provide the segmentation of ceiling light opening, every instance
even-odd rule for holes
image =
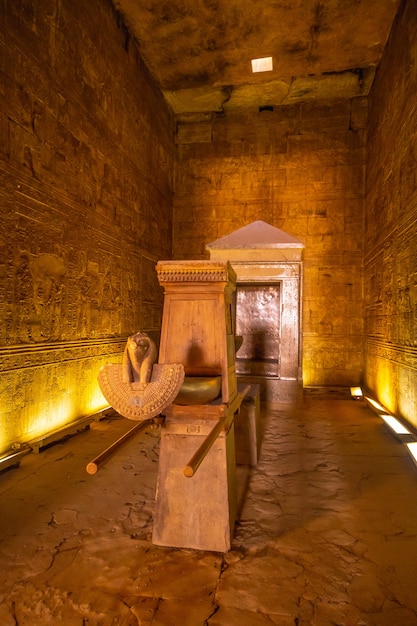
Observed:
[[[253,59],[251,60],[252,70],[253,73],[263,72],[268,71],[272,71],[273,67],[273,62],[272,57],[265,57],[263,58]]]

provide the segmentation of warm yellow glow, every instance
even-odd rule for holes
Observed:
[[[84,405],[82,409],[82,415],[89,415],[101,411],[109,406],[108,401],[105,399],[97,382],[93,380],[93,384],[89,387],[89,394],[86,399]]]
[[[100,389],[97,382],[93,381],[91,385],[84,393],[77,398],[77,402],[68,399],[64,399],[52,406],[48,411],[48,418],[44,412],[32,417],[30,424],[31,429],[29,434],[31,439],[37,438],[44,434],[57,430],[66,426],[76,419],[101,411],[109,406]]]
[[[381,411],[385,412],[385,408],[379,403],[375,400],[366,396],[365,397],[366,401],[379,411]]]
[[[109,406],[100,389],[97,377],[100,367],[108,361],[108,357],[104,356],[96,359],[80,359],[15,371],[9,378],[0,377],[0,452],[9,450],[13,444],[32,442],[54,431],[58,431],[79,419],[97,413]]]
[[[0,428],[0,451],[4,450],[10,447],[10,442],[6,434],[5,430]]]
[[[361,387],[352,387],[350,388],[351,396],[354,398],[362,398],[363,396],[362,390]]]
[[[30,430],[27,434],[30,439],[34,439],[46,433],[57,430],[65,425],[77,416],[76,415],[72,403],[68,400],[63,399],[59,404],[54,405],[52,409],[45,410],[45,412],[40,412],[36,415],[31,416],[30,425]]]
[[[415,464],[417,465],[417,442],[412,442],[406,444],[409,452]]]
[[[397,375],[391,361],[380,359],[377,364],[375,386],[375,395],[379,398],[383,405],[393,412],[395,412],[396,402],[395,396],[396,382]]]
[[[380,416],[384,421],[396,434],[401,435],[411,435],[410,431],[398,420],[394,416],[384,414],[380,414]]]

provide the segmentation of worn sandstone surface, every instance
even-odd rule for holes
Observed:
[[[102,364],[120,358],[126,336],[140,329],[156,335],[159,330],[162,300],[154,269],[157,260],[171,255],[171,223],[173,155],[173,118],[130,37],[109,3],[100,0],[63,2],[56,0],[24,3],[3,2],[0,9],[0,357],[2,373],[0,381],[0,451],[58,427],[105,404],[97,383],[97,372]]]
[[[284,231],[304,244],[303,286],[302,290],[303,378],[305,385],[359,384],[362,375],[363,291],[362,261],[363,247],[364,188],[367,105],[365,97],[350,100],[277,107],[272,111],[229,111],[224,115],[185,119],[178,124],[176,177],[174,203],[174,255],[178,258],[202,258],[206,254],[205,245],[259,219]]]
[[[363,402],[353,402],[336,391],[333,396],[306,397],[303,407],[262,411],[262,449],[257,467],[238,466],[239,512],[231,551],[224,554],[153,546],[151,536],[159,444],[159,430],[152,429],[121,447],[93,477],[85,473],[86,464],[132,425],[116,418],[94,423],[89,431],[22,460],[21,466],[0,475],[0,619],[2,626],[86,626],[128,625],[133,626],[316,626],[416,626],[417,602],[415,591],[417,541],[415,527],[417,504],[410,494],[416,491],[417,472],[403,446],[382,428],[381,421]]]
[[[417,53],[417,16],[413,2],[404,4],[386,50],[370,101],[365,232],[365,347],[366,381],[385,405],[417,425],[417,242],[417,155],[416,146],[417,124],[415,97],[417,86],[417,69],[415,61]]]
[[[145,3],[128,0],[112,0],[121,12],[133,35],[138,39],[143,57],[161,86],[165,97],[176,113],[219,111],[232,107],[287,104],[309,100],[324,100],[335,95],[344,98],[368,94],[400,0],[369,0],[365,2],[332,0],[293,0],[289,2],[266,0],[260,4],[245,0],[176,0],[172,2],[149,0]],[[272,55],[272,71],[252,74],[250,60]]]

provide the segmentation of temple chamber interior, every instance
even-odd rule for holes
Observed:
[[[318,0],[252,3],[247,0],[88,0],[3,0],[0,6],[0,494],[0,623],[5,626],[79,625],[174,626],[416,626],[417,404],[417,9],[416,0]]]

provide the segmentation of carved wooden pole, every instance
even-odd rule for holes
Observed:
[[[135,434],[136,434],[146,429],[150,422],[150,420],[146,420],[141,422],[137,424],[112,444],[105,450],[91,461],[91,462],[86,465],[86,472],[93,476],[104,463],[115,451],[118,448]]]
[[[192,477],[195,473],[217,438],[220,433],[225,427],[228,417],[226,416],[220,419],[209,433],[184,469],[183,472],[186,477]]]
[[[241,403],[249,391],[251,385],[246,385],[228,409],[226,415],[217,422],[190,460],[184,469],[183,472],[186,477],[192,477],[195,473],[207,454],[222,430],[228,430],[236,412],[239,411]]]

